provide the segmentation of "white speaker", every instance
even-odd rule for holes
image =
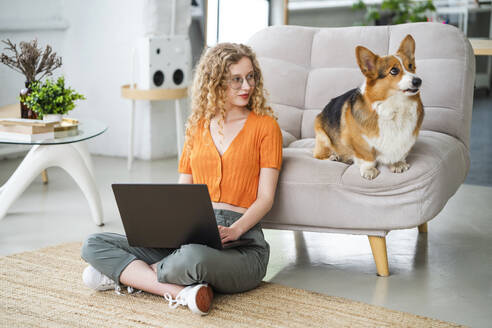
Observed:
[[[149,36],[140,38],[138,42],[137,49],[138,64],[137,65],[138,77],[137,84],[138,88],[143,89],[163,88],[167,89],[184,88],[190,85],[191,77],[191,45],[188,36],[182,35],[175,35],[173,36]]]

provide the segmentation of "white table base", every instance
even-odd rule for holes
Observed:
[[[67,144],[49,145],[34,145],[16,170],[6,183],[0,189],[0,220],[4,218],[9,208],[15,201],[44,169],[55,166],[61,167],[73,178],[82,191],[89,204],[92,217],[95,223],[100,226],[103,225],[103,216],[102,205],[99,193],[95,183],[91,159],[86,145],[84,141]]]

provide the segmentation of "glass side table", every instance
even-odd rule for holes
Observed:
[[[60,138],[41,140],[29,142],[4,139],[0,138],[0,144],[17,144],[34,145],[30,150],[16,170],[9,179],[0,189],[0,220],[4,218],[9,208],[15,200],[19,197],[38,175],[48,167],[58,166],[65,170],[75,181],[82,191],[88,202],[93,220],[99,226],[103,225],[103,215],[101,198],[95,183],[92,163],[86,143],[84,141],[97,136],[103,133],[107,130],[107,126],[103,123],[95,120],[84,119],[79,121],[78,135]]]

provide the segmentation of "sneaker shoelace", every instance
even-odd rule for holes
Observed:
[[[120,285],[115,283],[114,281],[105,275],[101,273],[101,278],[100,287],[107,289],[108,288],[114,285],[115,294],[122,295],[124,294],[120,291],[122,290]],[[128,290],[128,291],[130,295],[130,290]],[[132,291],[133,293],[133,289],[132,287]]]
[[[142,290],[136,289],[130,286],[127,286],[127,294],[138,294],[142,292]],[[116,284],[115,287],[115,293],[121,296],[125,296],[125,295],[122,291],[122,287],[118,284]]]
[[[121,295],[125,295],[123,294],[121,285],[116,283],[112,279],[93,268],[93,270],[99,274],[100,281],[99,284],[99,288],[108,289],[113,286],[114,286],[114,290],[116,294]],[[131,286],[127,286],[127,293],[130,294],[137,294],[142,292],[142,290],[135,289]]]
[[[101,275],[101,281],[99,285],[101,287],[105,288],[110,287],[114,285],[116,285],[114,281],[108,277],[102,274]]]
[[[187,306],[187,303],[184,297],[181,295],[179,294],[174,300],[173,298],[169,293],[165,293],[164,295],[165,301],[166,299],[169,303],[169,307],[174,309],[175,308],[179,305]]]

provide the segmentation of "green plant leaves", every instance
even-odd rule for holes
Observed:
[[[366,10],[364,25],[375,22],[383,17],[389,17],[390,19],[389,24],[400,24],[410,22],[418,22],[427,21],[427,15],[428,13],[436,10],[432,0],[423,1],[407,0],[382,0],[380,7],[376,6],[368,6],[361,0],[360,0],[352,5],[353,10]]]
[[[65,81],[63,76],[58,78],[56,83],[49,79],[42,83],[39,81],[32,82],[29,86],[31,92],[26,95],[21,97],[21,102],[27,105],[32,110],[40,115],[41,117],[46,114],[66,114],[75,107],[74,101],[87,99],[83,95],[78,93],[74,90],[65,86]]]

